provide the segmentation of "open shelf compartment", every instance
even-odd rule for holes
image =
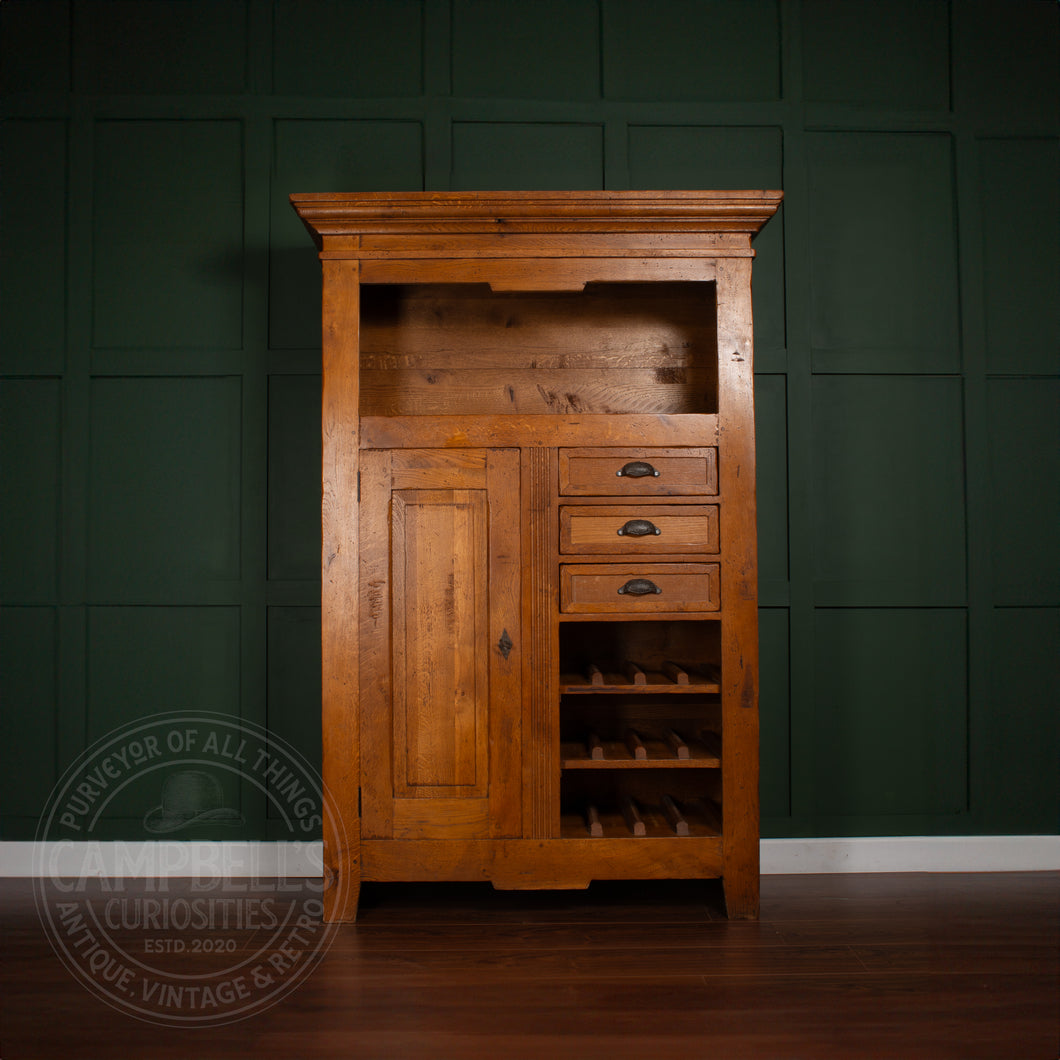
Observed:
[[[590,694],[599,692],[689,694],[718,693],[720,686],[720,629],[717,623],[699,620],[639,620],[635,621],[590,621],[562,624],[560,630],[560,687],[564,694]]]
[[[654,771],[647,773],[615,773],[605,777],[570,774],[564,776],[562,787],[561,834],[562,838],[699,838],[720,836],[722,828],[722,814],[718,798],[720,781],[708,770],[702,778],[685,773]]]
[[[360,396],[362,417],[428,417],[458,413],[464,416],[633,414],[674,415],[718,412],[716,295],[714,282],[670,282],[588,282],[580,291],[493,291],[487,283],[369,283],[362,286],[360,317]]]

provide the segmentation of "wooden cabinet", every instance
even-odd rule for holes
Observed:
[[[320,250],[323,272],[323,686],[324,774],[333,829],[325,827],[326,916],[354,920],[361,880],[488,880],[503,888],[583,887],[604,878],[722,877],[730,916],[755,917],[758,909],[757,635],[750,240],[780,205],[777,192],[416,193],[291,196]]]

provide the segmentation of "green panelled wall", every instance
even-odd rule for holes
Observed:
[[[758,241],[755,286],[761,585],[763,834],[770,836],[1036,833],[1057,831],[1060,681],[1060,18],[1053,0],[6,0],[0,7],[0,520],[1,837],[31,838],[50,788],[79,751],[120,723],[168,709],[211,710],[255,721],[319,760],[319,277],[313,247],[286,200],[292,190],[783,187],[785,206]],[[278,834],[264,798],[251,787],[236,793],[250,839]],[[137,807],[115,804],[109,835],[143,838]]]

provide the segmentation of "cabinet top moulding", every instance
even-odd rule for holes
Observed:
[[[291,194],[290,200],[321,251],[346,252],[356,257],[364,248],[360,236],[424,236],[463,233],[486,234],[636,234],[680,233],[691,235],[730,233],[738,237],[731,245],[726,240],[700,247],[698,252],[713,249],[723,257],[747,243],[777,211],[784,193],[759,190],[713,191],[671,191],[461,192],[388,192]],[[565,250],[552,246],[551,254],[578,254],[575,243]],[[392,243],[384,249],[397,250]]]

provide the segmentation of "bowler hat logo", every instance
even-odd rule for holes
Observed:
[[[163,786],[161,804],[145,815],[143,823],[146,830],[156,834],[170,833],[195,824],[212,823],[235,825],[243,823],[243,817],[237,810],[225,807],[220,783],[214,776],[203,771],[189,770],[171,773],[166,779]]]

